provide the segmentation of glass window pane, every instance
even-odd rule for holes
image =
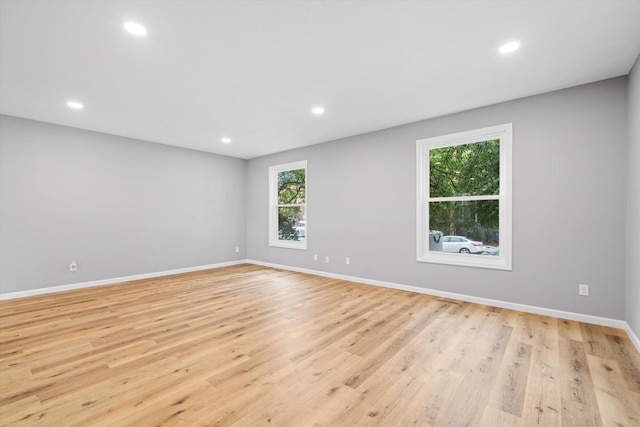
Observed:
[[[278,207],[278,239],[283,240],[304,241],[306,238],[306,224],[304,210],[304,206],[298,206],[294,207]]]
[[[429,202],[429,250],[469,254],[499,255],[499,200],[487,200],[485,201],[446,202]],[[445,236],[461,236],[458,238],[449,238]]]
[[[306,195],[305,169],[297,169],[295,170],[290,170],[279,172],[277,177],[278,181],[278,204],[304,204]]]
[[[447,197],[477,195],[499,195],[500,153],[499,139],[486,141],[434,149],[429,150],[430,186],[430,197]]]

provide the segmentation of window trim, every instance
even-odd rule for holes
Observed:
[[[508,123],[479,129],[416,140],[416,261],[443,264],[493,269],[512,270],[512,123]],[[498,197],[499,207],[500,256],[478,256],[440,252],[432,252],[428,251],[429,217],[428,203],[442,199],[449,201],[455,201],[456,197],[446,198],[429,198],[429,191],[430,174],[429,165],[429,150],[439,148],[485,141],[500,138],[500,188]],[[474,199],[485,200],[486,196],[473,196]],[[495,195],[489,198],[496,199]]]
[[[269,246],[293,249],[307,250],[308,232],[308,177],[307,160],[288,163],[269,167]],[[303,205],[305,209],[305,238],[303,241],[283,240],[278,239],[278,173],[291,170],[297,170],[300,169],[305,169],[305,202]]]

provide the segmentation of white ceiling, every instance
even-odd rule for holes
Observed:
[[[186,0],[138,1],[1,0],[0,7],[0,113],[243,158],[251,158],[517,98],[627,74],[640,52],[640,0],[566,1],[202,1]],[[133,20],[147,26],[148,36],[139,39],[122,30],[124,21]],[[523,47],[508,57],[497,52],[501,44],[518,39]],[[70,98],[84,102],[85,109],[78,112],[65,107]],[[312,116],[309,109],[320,104],[327,110],[323,117]],[[224,135],[234,139],[228,146],[219,141]]]

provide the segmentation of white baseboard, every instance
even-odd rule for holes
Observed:
[[[50,287],[7,293],[0,293],[0,300],[5,300],[24,297],[51,293],[90,287],[113,284],[130,281],[157,277],[197,271],[247,263],[246,259],[235,261],[220,263],[170,270],[113,278]]]
[[[620,320],[577,313],[515,303],[448,292],[413,286],[356,277],[282,265],[253,260],[247,260],[248,263],[269,267],[316,275],[372,285],[407,291],[480,304],[559,318],[604,326],[617,328],[625,330],[640,353],[640,342],[629,326],[624,320]]]
[[[466,295],[395,283],[375,280],[283,265],[253,260],[244,259],[228,262],[220,263],[128,276],[79,283],[8,293],[0,293],[0,300],[4,300],[84,288],[177,274],[229,266],[246,263],[333,278],[349,281],[395,289],[486,305],[559,318],[622,329],[623,328],[636,348],[640,353],[640,340],[626,321],[557,310]]]
[[[640,339],[626,322],[625,323],[625,331],[629,337],[630,339],[638,350],[640,353]]]

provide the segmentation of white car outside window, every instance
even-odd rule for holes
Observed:
[[[473,253],[475,254],[484,252],[484,248],[482,242],[476,242],[460,236],[445,236],[442,238],[443,244],[443,252],[466,253]]]

